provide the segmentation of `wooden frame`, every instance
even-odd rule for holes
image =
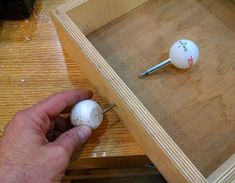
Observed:
[[[235,180],[235,160],[234,155],[229,159],[207,178],[205,178],[166,132],[158,122],[139,100],[135,95],[115,72],[85,36],[86,35],[96,30],[111,21],[130,11],[145,2],[147,0],[120,0],[118,2],[124,6],[115,6],[116,11],[112,11],[111,15],[92,14],[97,18],[93,21],[91,17],[85,17],[85,20],[81,20],[80,30],[68,15],[68,12],[74,8],[83,5],[86,1],[88,8],[97,8],[102,10],[102,8],[110,8],[111,5],[117,1],[113,0],[107,1],[103,0],[99,0],[95,6],[90,6],[89,3],[92,0],[71,0],[52,11],[52,15],[56,29],[63,47],[73,60],[77,62],[80,68],[98,91],[101,95],[111,103],[114,103],[118,106],[114,109],[122,119],[125,119],[125,125],[133,136],[143,149],[147,155],[163,175],[169,182],[227,182],[231,182]],[[91,22],[91,26],[85,26],[84,21],[88,20]],[[80,13],[84,13],[82,7]]]

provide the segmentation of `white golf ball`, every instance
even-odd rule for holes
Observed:
[[[171,59],[171,63],[178,68],[184,69],[188,69],[189,68],[193,65],[196,64],[199,58],[199,51],[198,47],[193,41],[185,39],[183,39],[175,42],[172,46],[169,53],[169,58]]]
[[[86,125],[94,129],[98,128],[98,127],[101,123],[103,119],[103,116],[101,107],[93,100],[85,100],[78,102],[73,108],[71,112],[71,121],[74,126],[85,125]]]

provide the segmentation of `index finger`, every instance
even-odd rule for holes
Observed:
[[[91,98],[92,94],[92,92],[90,91],[69,91],[67,92],[59,93],[50,97],[39,103],[33,106],[33,109],[38,112],[41,113],[45,113],[49,116],[47,117],[53,118],[59,114],[65,109],[73,105],[79,101]]]

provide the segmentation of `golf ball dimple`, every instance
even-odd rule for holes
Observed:
[[[187,69],[196,64],[199,58],[199,51],[198,47],[193,41],[185,39],[183,39],[175,42],[172,46],[170,50],[169,57],[171,59],[171,63],[178,68],[185,69]]]
[[[103,119],[103,115],[101,107],[93,100],[84,100],[79,102],[73,107],[73,108],[71,112],[71,122],[74,126],[85,125],[86,125],[94,129],[98,128],[101,123]]]

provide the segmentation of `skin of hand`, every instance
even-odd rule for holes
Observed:
[[[74,104],[81,100],[87,99],[91,98],[92,94],[90,91],[71,91],[67,92],[61,93],[52,96],[41,102],[29,108],[18,112],[7,125],[3,136],[0,142],[0,182],[9,183],[52,183],[60,182],[74,149],[85,142],[90,136],[92,132],[91,128],[87,126],[71,127],[69,121],[60,116],[61,113],[68,112]]]

